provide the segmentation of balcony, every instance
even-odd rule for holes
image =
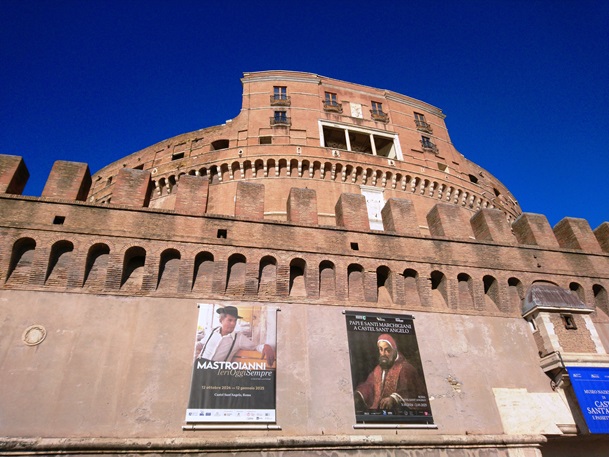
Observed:
[[[425,132],[430,134],[433,132],[432,128],[430,124],[423,120],[415,119],[415,122],[417,130]]]
[[[380,110],[370,110],[371,116],[373,120],[380,122],[386,123],[389,121],[388,116],[388,114]]]
[[[335,101],[324,100],[323,103],[323,107],[324,111],[330,112],[343,113],[342,103],[339,103]]]
[[[273,116],[275,117],[270,117],[270,125],[273,126],[291,126],[291,118],[286,116]]]
[[[422,149],[427,152],[432,152],[437,155],[439,152],[437,147],[435,144],[428,140],[421,140]]]
[[[282,94],[275,94],[270,96],[270,105],[273,106],[290,106],[291,102],[290,97]]]

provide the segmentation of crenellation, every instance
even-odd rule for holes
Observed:
[[[598,226],[593,232],[600,246],[603,251],[609,253],[609,222],[604,222]]]
[[[88,165],[84,163],[70,162],[59,160],[55,161],[41,195],[43,197],[67,200],[86,201],[92,182],[89,170]]]
[[[585,219],[575,218],[564,218],[556,224],[553,230],[560,247],[570,249],[575,249],[593,253],[597,253],[601,252],[601,248],[588,223]]]
[[[547,219],[544,215],[531,213],[523,213],[513,222],[512,227],[516,238],[520,244],[527,245],[534,245],[549,248],[558,248],[559,246],[553,231]]]
[[[26,185],[30,175],[28,170],[22,157],[9,155],[0,154],[0,193],[21,195]]]

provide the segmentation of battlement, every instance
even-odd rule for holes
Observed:
[[[243,297],[260,300],[320,302],[354,306],[406,306],[434,311],[518,316],[524,292],[534,281],[562,281],[560,286],[577,292],[583,301],[602,310],[601,319],[609,315],[606,292],[609,288],[609,224],[603,223],[593,232],[585,220],[565,218],[552,229],[543,215],[525,213],[510,225],[500,210],[482,209],[473,215],[466,208],[438,202],[427,215],[429,235],[415,223],[416,202],[406,199],[389,198],[381,213],[384,231],[370,230],[365,198],[358,194],[341,193],[336,202],[336,226],[319,225],[317,209],[318,194],[312,189],[292,188],[287,204],[288,221],[267,220],[264,214],[265,196],[264,185],[245,181],[237,183],[234,216],[219,216],[204,212],[209,182],[202,177],[185,176],[176,189],[176,210],[170,211],[144,207],[151,189],[148,171],[124,169],[114,184],[116,200],[106,205],[82,201],[82,190],[87,184],[87,165],[62,162],[52,170],[45,189],[55,189],[39,198],[21,197],[6,192],[0,195],[3,239],[0,249],[0,283],[6,289],[50,289],[128,295],[178,296]],[[0,161],[21,165],[2,168],[1,182],[11,182],[24,166],[20,158],[1,156]]]

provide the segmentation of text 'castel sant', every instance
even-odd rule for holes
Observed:
[[[1,455],[46,454],[303,456],[606,456],[609,446],[609,222],[592,229],[584,219],[565,218],[552,228],[544,215],[523,213],[514,195],[489,172],[465,158],[452,144],[440,109],[400,94],[302,72],[269,71],[244,74],[241,113],[225,123],[170,138],[122,158],[92,175],[85,163],[56,161],[40,197],[21,196],[30,172],[21,156],[0,155],[0,451]]]

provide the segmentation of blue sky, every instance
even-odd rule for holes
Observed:
[[[515,195],[524,211],[545,214],[552,226],[565,216],[586,218],[593,229],[609,219],[608,186],[609,176],[609,2],[599,0],[411,1],[377,1],[235,2],[175,1],[0,0],[0,141],[3,153],[23,156],[32,176],[24,194],[39,196],[54,160],[86,161],[93,172],[126,155],[177,134],[216,125],[236,116],[241,108],[241,73],[273,69],[299,70],[391,90],[431,103],[444,111],[451,138],[457,150],[499,178]]]

